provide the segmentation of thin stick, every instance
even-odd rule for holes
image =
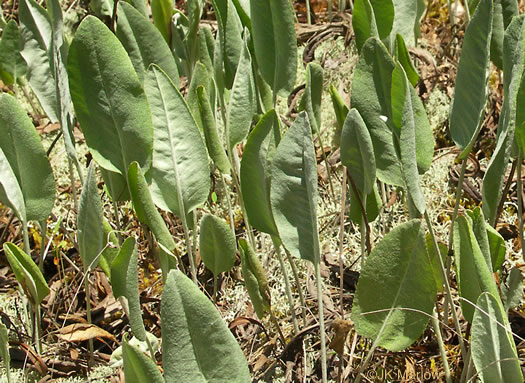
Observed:
[[[523,154],[521,150],[518,156],[517,171],[517,183],[518,205],[518,216],[519,224],[520,236],[522,255],[522,259],[525,259],[525,245],[523,215],[523,193],[522,172],[523,158]]]
[[[76,188],[76,184],[74,175],[74,171],[72,159],[68,156],[67,155],[68,160],[69,172],[71,187],[74,204],[75,211],[79,212],[78,211],[78,201]]]
[[[213,278],[213,300],[214,304],[217,304],[217,277],[214,273]]]
[[[327,177],[329,184],[330,193],[334,201],[336,200],[335,195],[334,189],[330,173],[330,168],[325,151],[324,150],[324,146],[319,127],[316,126],[316,132],[319,142],[319,144],[321,148],[321,153],[323,160],[325,163],[325,165],[327,173]]]
[[[277,256],[284,279],[285,285],[285,289],[289,304],[295,334],[299,334],[299,329],[295,312],[295,306],[294,301],[291,290],[289,278],[284,263],[281,253],[280,249],[281,247],[278,239],[271,237],[274,245],[275,251],[276,256]]]
[[[89,276],[89,268],[85,268],[84,272],[86,276],[85,277],[84,281],[85,285],[86,303],[86,312],[88,324],[92,324],[91,309],[90,295]],[[93,340],[91,337],[88,342],[89,346],[89,361],[88,366],[91,366],[93,362],[93,357],[94,349]]]
[[[41,243],[39,263],[39,269],[43,274],[43,270],[44,256],[46,252],[46,248],[47,230],[47,222],[48,221],[44,220],[40,223],[41,229]]]
[[[310,0],[306,0],[306,8],[307,24],[311,24],[312,23],[311,16],[311,11]],[[274,104],[275,106],[275,103]]]
[[[450,369],[448,362],[446,351],[441,333],[440,326],[436,310],[434,310],[432,320],[432,324],[437,339],[443,365],[446,381],[448,383],[452,383]]]
[[[30,252],[31,252],[30,247],[29,240],[28,227],[28,223],[23,221],[22,223],[23,235],[23,240],[24,250],[29,256],[31,255]]]
[[[361,218],[360,226],[360,230],[361,256],[361,268],[365,267],[364,266],[365,261],[366,245],[367,227],[365,224],[366,214],[363,214]],[[363,194],[363,205],[366,206],[366,200],[367,196]]]
[[[340,312],[341,318],[344,318],[344,303],[343,299],[344,279],[344,269],[343,252],[344,230],[345,215],[346,205],[346,187],[347,181],[346,168],[347,167],[343,166],[343,179],[342,184],[341,205],[340,222],[339,245],[339,261],[340,283],[339,287],[340,293]]]
[[[319,312],[320,334],[321,349],[322,381],[323,383],[327,383],[327,366],[326,343],[325,327],[324,318],[323,305],[322,286],[322,282],[320,270],[320,263],[316,262],[314,265],[316,277],[317,287],[317,293]]]
[[[509,192],[513,179],[515,173],[516,173],[518,158],[516,158],[513,162],[511,168],[506,184],[501,195],[495,218],[493,222],[491,222],[492,226],[495,226],[499,220],[504,204],[505,200],[505,198]]]
[[[231,199],[230,195],[229,190],[225,181],[223,174],[219,172],[220,173],[220,177],[223,187],[228,208],[230,222],[230,226],[233,233],[235,233],[235,226],[234,217]]]
[[[307,324],[306,317],[307,313],[306,312],[306,305],[303,293],[301,287],[300,279],[297,270],[295,263],[290,253],[285,249],[285,252],[287,259],[291,266],[293,275],[296,282],[297,290],[302,310],[303,318],[303,324],[305,328]]]
[[[283,348],[285,345],[286,347],[286,340],[281,330],[279,323],[272,310],[270,306],[269,312],[270,316],[270,317],[276,328],[278,332],[280,340],[281,340]]]

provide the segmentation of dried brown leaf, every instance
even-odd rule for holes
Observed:
[[[61,339],[70,342],[78,342],[85,341],[90,339],[99,338],[105,338],[110,339],[116,342],[116,340],[114,336],[108,332],[92,324],[77,323],[75,324],[69,325],[61,329],[58,336]]]

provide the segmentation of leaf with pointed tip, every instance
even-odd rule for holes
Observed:
[[[68,58],[68,67],[71,95],[77,117],[92,155],[99,165],[107,170],[119,173],[125,176],[130,162],[137,161],[145,172],[150,167],[153,138],[153,132],[150,112],[145,94],[128,55],[115,35],[99,20],[92,16],[88,16],[81,23],[70,46]]]
[[[312,140],[311,129],[306,112],[301,112],[280,142],[276,150],[271,167],[271,189],[270,194],[273,216],[282,242],[286,249],[294,256],[316,263],[320,261],[318,230],[316,206],[317,192],[317,171],[315,154]]]
[[[488,266],[489,270],[492,270],[492,263],[488,233],[484,217],[482,211],[478,206],[473,211],[469,210],[466,212],[469,217],[471,221],[472,230],[474,234],[480,248],[482,254]]]
[[[376,180],[376,166],[372,140],[368,130],[362,118],[357,109],[352,108],[346,117],[341,136],[341,145],[340,149],[341,155],[341,162],[347,167],[358,190],[363,195],[367,195],[371,193]]]
[[[191,81],[188,88],[186,96],[186,102],[201,132],[203,131],[203,123],[197,93],[197,89],[202,86],[206,92],[206,97],[208,97],[208,104],[215,105],[214,99],[212,103],[210,100],[211,93],[214,93],[214,85],[210,73],[204,64],[197,62],[193,70]],[[215,119],[214,111],[212,109],[212,115]],[[213,92],[209,92],[212,90],[213,88]]]
[[[203,64],[206,68],[209,73],[213,73],[214,69],[213,58],[214,60],[215,39],[212,32],[210,28],[205,26],[201,26],[198,31],[199,45],[199,62]]]
[[[355,0],[352,21],[352,27],[354,31],[357,49],[360,52],[367,39],[371,37],[380,37],[377,28],[377,24],[373,8],[370,0]],[[392,22],[393,20],[393,3],[392,6]]]
[[[257,255],[251,246],[246,240],[241,238],[239,241],[239,247],[241,258],[242,276],[251,301],[257,315],[261,319],[264,317],[265,313],[270,311],[271,299],[269,293],[267,277]]]
[[[21,286],[27,297],[32,304],[39,305],[42,301],[49,293],[49,288],[45,279],[39,269],[30,256],[14,244],[9,242],[3,244],[4,252],[18,282]]]
[[[486,224],[487,234],[489,243],[489,247],[491,259],[491,263],[493,272],[500,271],[504,261],[505,261],[506,249],[505,243],[504,239],[498,231],[488,224]]]
[[[117,30],[116,34],[127,52],[139,78],[143,83],[146,70],[153,63],[159,66],[170,78],[174,84],[179,85],[179,73],[173,55],[158,29],[145,17],[131,5],[125,2],[120,2],[118,6]]]
[[[27,220],[45,221],[53,208],[55,197],[55,181],[50,164],[37,132],[26,112],[13,97],[3,92],[0,96],[0,147],[18,181],[19,186],[23,194]]]
[[[321,128],[321,101],[323,89],[323,69],[319,64],[312,62],[306,66],[306,83],[305,88],[301,102],[301,108],[307,112],[312,128],[313,132],[319,132]]]
[[[227,137],[230,139],[228,143],[230,152],[234,150],[235,145],[241,142],[245,139],[249,132],[255,110],[256,110],[255,89],[252,68],[252,62],[250,53],[247,45],[249,36],[246,29],[245,33],[241,55],[233,84],[228,107],[227,124]]]
[[[345,120],[349,111],[348,107],[339,93],[332,83],[329,90],[334,110],[336,117],[336,129],[333,137],[332,144],[338,148],[340,145],[341,134]]]
[[[136,242],[133,237],[128,237],[124,242],[120,251],[114,260],[111,265],[111,280],[113,292],[116,298],[122,297],[126,298],[129,310],[129,322],[134,336],[141,341],[146,341],[146,332],[142,317],[139,293],[138,272],[138,250]]]
[[[513,267],[508,274],[507,278],[504,284],[501,285],[502,297],[504,305],[505,311],[508,311],[517,307],[521,304],[521,302],[523,295],[523,283],[524,279],[521,271],[518,267]]]
[[[492,272],[489,268],[478,243],[475,237],[470,219],[464,216],[459,216],[454,224],[453,246],[455,258],[456,273],[460,296],[473,303],[477,301],[481,293],[485,292],[489,292],[493,294],[498,294],[497,288],[492,276]],[[464,317],[471,323],[474,313],[474,308],[471,303],[462,300],[461,304]]]
[[[107,20],[111,18],[112,16],[114,5],[114,0],[92,0],[88,3],[91,9],[96,16],[101,19],[105,19]]]
[[[214,163],[223,174],[228,174],[231,168],[230,163],[219,137],[216,126],[215,116],[214,116],[207,96],[203,87],[199,86],[197,89],[197,94],[200,118],[205,138],[205,140],[208,152]]]
[[[56,96],[54,69],[54,61],[51,48],[52,40],[52,25],[48,14],[45,9],[33,0],[22,0],[19,5],[20,29],[21,36],[24,44],[21,54],[27,64],[27,79],[46,114],[52,122],[58,121],[59,109]]]
[[[124,339],[122,346],[122,353],[124,368],[124,374],[126,382],[131,383],[164,383],[165,381],[155,362],[141,351],[132,345],[128,344],[127,339]]]
[[[416,2],[412,0],[393,0],[394,12],[394,18],[390,36],[393,38],[398,34],[402,35],[404,40],[408,46],[412,47],[416,45],[416,35],[418,35],[419,29],[419,23],[418,14],[419,10]]]
[[[518,0],[494,0],[493,3],[494,8],[493,15],[493,28],[491,41],[490,54],[491,59],[496,66],[500,69],[503,69],[503,56],[504,34],[513,17],[519,15]]]
[[[150,173],[152,179],[151,194],[155,204],[164,210],[169,210],[180,217],[187,214],[205,202],[208,196],[210,185],[208,157],[199,129],[184,99],[178,90],[163,71],[153,64],[146,74],[145,87],[152,114],[154,129],[153,165]]]
[[[415,87],[419,80],[419,75],[411,59],[402,36],[397,33],[395,42],[396,52],[396,57],[397,59],[403,67],[412,86]]]
[[[257,65],[264,79],[270,86],[275,94],[286,96],[293,90],[296,77],[297,65],[297,45],[292,4],[286,0],[250,0],[250,6],[252,26],[252,36],[254,44]]]
[[[379,345],[391,351],[400,351],[410,346],[424,331],[432,314],[437,295],[435,282],[431,264],[426,249],[424,231],[420,220],[415,219],[398,226],[391,231],[374,247],[361,271],[352,309],[352,319],[355,324],[356,331],[361,335],[377,340]],[[376,293],[381,290],[381,294]]]
[[[466,30],[459,64],[451,107],[449,124],[452,139],[461,151],[459,157],[464,158],[468,155],[480,131],[485,110],[487,87],[491,37],[492,31],[492,21],[493,9],[492,0],[481,0]]]
[[[104,218],[103,222],[104,238],[104,247],[101,256],[99,260],[99,266],[109,279],[111,282],[111,264],[118,254],[120,250],[119,240],[115,232],[109,223],[107,219]]]
[[[228,224],[224,221],[212,215],[206,214],[202,219],[200,225],[199,245],[201,258],[208,269],[210,269],[216,278],[220,273],[229,271],[233,266],[235,262],[235,253],[236,249],[235,236]]]
[[[490,160],[483,180],[482,195],[482,205],[483,211],[490,224],[494,226],[497,213],[502,194],[506,171],[514,146],[516,124],[523,121],[522,102],[520,87],[525,67],[525,15],[521,15],[514,18],[505,32],[503,52],[504,80],[504,98],[498,127],[496,147]]]
[[[25,203],[23,194],[15,174],[8,161],[1,147],[0,148],[0,201],[11,208],[22,223],[27,222]]]
[[[272,109],[265,114],[250,134],[246,143],[242,157],[240,170],[242,195],[247,215],[250,223],[258,230],[269,234],[273,236],[278,236],[278,232],[275,223],[272,212],[270,198],[270,173],[271,159],[275,147],[279,144],[280,138],[280,122],[277,113]]]
[[[392,119],[398,141],[399,149],[399,154],[404,182],[411,202],[417,210],[418,215],[424,215],[426,202],[420,185],[417,164],[416,126],[416,120],[410,91],[411,87],[403,67],[398,63],[395,68],[392,74]]]
[[[92,161],[88,169],[79,202],[77,221],[77,231],[79,251],[83,264],[85,270],[92,270],[98,265],[98,258],[104,246],[104,234],[102,206],[99,194],[98,196],[94,162]]]
[[[251,379],[247,363],[242,351],[232,333],[226,326],[223,320],[211,301],[204,295],[194,283],[178,270],[172,270],[169,274],[162,294],[161,307],[163,358],[163,364],[166,382],[211,382],[219,380],[231,382],[249,382]]]
[[[481,294],[477,301],[472,324],[472,336],[471,340],[472,354],[472,358],[481,382],[491,383],[500,382],[523,382],[523,377],[516,348],[507,316],[497,295],[486,292]]]
[[[173,8],[173,2],[169,0],[151,0],[151,7],[153,22],[164,38],[166,42],[170,45],[171,37],[171,23],[172,17],[174,13]]]
[[[16,83],[17,79],[25,75],[27,71],[27,65],[20,53],[21,38],[17,23],[13,20],[10,20],[7,24],[3,31],[0,43],[0,67],[12,77],[12,83]],[[6,85],[10,85],[8,82]]]

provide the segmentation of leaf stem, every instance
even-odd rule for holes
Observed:
[[[446,383],[452,383],[450,369],[448,362],[446,351],[441,333],[439,322],[437,315],[437,311],[435,309],[432,318],[432,324],[437,340],[441,357],[443,363],[443,367],[445,375]]]
[[[326,343],[325,327],[324,318],[323,304],[322,285],[322,280],[320,270],[320,263],[316,262],[314,265],[316,277],[317,287],[317,293],[319,312],[320,334],[321,349],[322,381],[323,383],[327,383],[327,366]]]
[[[345,215],[346,205],[346,195],[347,179],[346,168],[347,167],[343,166],[343,176],[342,185],[341,204],[340,221],[339,244],[339,263],[340,283],[339,287],[340,293],[340,314],[342,319],[344,319],[344,302],[343,298],[344,280],[344,269],[343,252],[344,230]],[[340,368],[343,369],[343,367]]]
[[[84,268],[85,277],[84,281],[85,285],[86,305],[86,313],[88,324],[92,325],[91,308],[90,296],[89,275],[89,268]],[[91,337],[88,341],[89,347],[89,359],[88,366],[91,366],[93,362],[93,357],[94,349],[93,340]]]
[[[287,259],[290,264],[295,281],[296,281],[297,289],[302,310],[303,318],[303,324],[305,328],[307,324],[306,317],[307,319],[306,306],[306,305],[303,293],[301,287],[301,283],[294,260],[290,253],[284,248]]]
[[[518,156],[517,167],[517,184],[518,206],[518,212],[519,228],[521,245],[522,255],[522,260],[525,259],[525,246],[523,214],[523,187],[522,176],[523,154],[521,150]]]
[[[224,178],[223,174],[219,172],[220,173],[220,177],[224,191],[225,197],[227,202],[229,217],[231,230],[235,235],[235,226],[234,217],[231,199],[230,193]],[[237,245],[235,241],[236,247]]]

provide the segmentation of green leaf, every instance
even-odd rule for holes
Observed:
[[[476,303],[477,307],[474,316],[472,324],[472,336],[471,341],[472,353],[472,357],[481,382],[493,383],[514,382],[523,382],[523,377],[515,344],[512,336],[512,332],[505,312],[497,296],[485,291],[479,298]]]
[[[215,46],[215,41],[213,33],[209,27],[203,26],[200,27],[198,32],[199,44],[199,60],[206,68],[209,73],[213,73],[214,69],[213,59],[215,54],[214,50]],[[194,73],[192,79],[193,82]]]
[[[143,89],[126,52],[114,34],[99,20],[92,16],[88,16],[81,23],[72,42],[68,57],[68,67],[71,95],[77,117],[92,155],[99,165],[107,170],[119,173],[125,176],[130,163],[136,160],[145,171],[150,168],[153,134],[149,108]]]
[[[173,2],[169,0],[151,0],[151,7],[153,22],[164,38],[166,42],[170,45],[171,39],[171,23],[172,17],[174,13],[173,8]]]
[[[436,284],[437,291],[442,291],[444,282],[440,264],[438,256],[436,253],[433,242],[432,238],[429,233],[425,238],[427,250],[432,266],[434,277]],[[440,254],[439,255],[442,259],[443,264],[446,264],[446,261],[448,253],[448,249],[447,245],[441,242],[438,242],[438,246]]]
[[[270,85],[274,93],[286,96],[293,90],[296,77],[297,63],[297,44],[294,23],[294,16],[291,3],[286,0],[250,0],[250,8],[252,20],[252,34],[257,64],[265,81]]]
[[[373,37],[379,37],[376,20],[373,7],[370,0],[355,0],[352,20],[352,27],[354,31],[356,44],[359,53],[368,38]],[[393,20],[393,5],[391,2],[392,8],[392,22]]]
[[[27,64],[27,79],[32,89],[37,97],[45,112],[52,122],[58,121],[59,111],[56,95],[54,69],[54,61],[51,48],[52,38],[52,25],[48,14],[45,9],[33,0],[22,0],[19,5],[20,29],[21,36],[24,44],[21,54]]]
[[[500,270],[505,260],[506,250],[505,242],[503,238],[499,232],[491,226],[487,224],[486,226],[490,252],[492,269],[495,273]]]
[[[392,74],[392,118],[399,147],[399,154],[404,182],[411,202],[417,210],[417,214],[411,215],[424,215],[426,202],[420,184],[417,163],[416,128],[416,120],[410,91],[411,87],[403,67],[398,62]]]
[[[303,105],[303,109],[307,112],[309,119],[311,123],[313,132],[319,132],[321,128],[321,101],[323,90],[323,69],[319,64],[312,62],[306,66],[306,84],[301,104]]]
[[[103,168],[100,168],[100,172],[104,181],[108,193],[113,202],[118,202],[127,201],[131,199],[128,188],[127,181],[126,177],[119,173],[109,171]]]
[[[240,169],[242,197],[244,202],[246,211],[250,224],[258,230],[269,234],[273,236],[278,236],[277,228],[272,214],[270,198],[270,174],[271,158],[276,147],[280,140],[280,122],[277,113],[272,109],[263,116],[249,136],[244,149]]]
[[[436,286],[431,264],[426,249],[423,227],[420,220],[412,220],[394,228],[374,247],[361,271],[352,309],[352,319],[355,324],[356,331],[361,335],[377,340],[379,345],[391,351],[400,351],[410,346],[423,333],[432,314],[436,297]],[[381,294],[376,293],[381,290]]]
[[[397,186],[403,186],[403,181],[401,173],[401,169],[392,140],[392,131],[385,121],[391,114],[391,88],[392,74],[395,64],[383,43],[372,37],[364,45],[354,73],[351,94],[351,105],[358,110],[369,130],[374,148],[377,172],[377,177],[384,183]]]
[[[188,88],[186,96],[186,102],[201,132],[203,131],[203,123],[198,99],[197,90],[199,87],[203,87],[206,92],[206,96],[208,99],[208,103],[215,106],[215,88],[210,73],[204,64],[197,62],[193,70],[191,81]],[[215,118],[215,109],[211,110],[213,118]]]
[[[376,180],[376,167],[372,141],[368,130],[362,118],[357,109],[352,108],[346,117],[341,136],[341,144],[340,151],[342,164],[347,167],[357,188],[361,195],[367,195],[371,193]]]
[[[415,87],[419,80],[419,75],[411,59],[402,36],[397,33],[395,43],[396,53],[396,57],[399,62],[403,67],[412,86]]]
[[[368,221],[371,222],[375,220],[379,216],[379,212],[382,205],[381,197],[380,196],[375,183],[374,182],[373,189],[366,197],[366,204],[365,209]],[[358,200],[356,195],[350,186],[349,192],[350,196],[350,206],[349,217],[354,223],[359,224],[362,222],[362,211]],[[361,194],[361,201],[363,201]]]
[[[11,208],[22,223],[27,222],[26,208],[23,194],[15,174],[8,161],[2,149],[0,147],[0,201]]]
[[[104,248],[102,252],[101,256],[99,260],[99,265],[111,282],[111,265],[113,261],[117,256],[120,250],[119,241],[115,231],[113,229],[109,223],[107,219],[104,218],[103,222],[104,236]]]
[[[128,308],[130,326],[135,337],[142,341],[146,341],[146,332],[142,316],[139,292],[138,271],[138,250],[136,242],[133,237],[128,237],[124,242],[120,251],[114,260],[111,265],[111,280],[113,293],[116,298],[125,297]]]
[[[506,170],[513,150],[515,134],[520,130],[524,120],[522,109],[524,93],[520,91],[525,65],[525,16],[521,15],[513,19],[505,32],[503,64],[505,76],[504,81],[504,98],[498,127],[496,147],[490,160],[483,180],[482,195],[482,207],[485,215],[491,225],[495,225],[495,221],[505,179]]]
[[[215,382],[219,381],[234,382],[250,382],[251,378],[246,360],[237,342],[211,301],[204,295],[194,283],[178,270],[171,270],[162,293],[161,308],[163,356],[163,363],[166,382]]]
[[[472,211],[469,210],[466,212],[469,217],[471,221],[472,230],[475,236],[483,256],[487,264],[488,268],[492,271],[492,263],[488,233],[484,217],[482,211],[478,206]]]
[[[114,5],[114,0],[91,0],[89,3],[91,9],[95,15],[101,19],[104,19],[109,20],[112,16]]]
[[[487,84],[489,73],[489,65],[490,45],[492,29],[492,17],[493,11],[492,0],[481,0],[466,30],[456,78],[454,96],[452,100],[449,125],[452,139],[461,151],[459,157],[464,158],[468,155],[479,133],[484,115],[487,96]]]
[[[45,279],[38,267],[34,262],[29,255],[12,243],[7,242],[3,244],[4,252],[18,282],[21,286],[29,301],[35,305],[39,305],[42,301],[49,293],[49,288]]]
[[[205,202],[208,196],[210,185],[208,157],[199,129],[181,94],[162,70],[152,64],[146,75],[145,86],[152,113],[154,129],[153,165],[150,173],[152,178],[151,193],[155,204],[164,210],[169,210],[180,217],[187,214]]]
[[[419,9],[417,2],[412,0],[393,0],[394,12],[394,18],[390,36],[394,39],[397,34],[401,35],[408,46],[412,47],[416,45],[416,35],[418,35],[420,18]]]
[[[331,84],[329,92],[330,92],[332,102],[336,118],[336,128],[332,142],[333,146],[339,147],[340,145],[341,134],[345,120],[349,111],[348,107],[339,93],[333,84]]]
[[[0,96],[0,147],[17,179],[24,198],[27,220],[43,221],[47,219],[53,207],[55,198],[55,182],[50,164],[37,132],[26,112],[18,103],[15,98],[3,92]]]
[[[211,270],[216,278],[220,273],[229,271],[233,266],[235,262],[235,255],[236,249],[235,236],[228,224],[224,221],[212,215],[206,214],[202,219],[200,225],[199,245],[200,251],[200,255],[207,268]]]
[[[145,179],[142,171],[136,162],[133,162],[130,166],[128,172],[128,181],[130,192],[134,206],[135,212],[139,221],[148,226],[155,236],[158,242],[171,251],[175,248],[175,243],[172,236],[167,227],[162,217],[155,207]]]
[[[0,67],[5,71],[11,75],[14,83],[16,83],[17,79],[25,75],[27,71],[27,65],[20,53],[21,44],[22,42],[19,29],[17,24],[14,20],[10,20],[7,24],[2,33],[2,37],[0,43]]]
[[[178,87],[179,75],[176,63],[168,46],[157,28],[145,17],[131,5],[125,2],[120,2],[118,8],[117,36],[128,53],[135,70],[142,83],[148,66],[153,63],[159,66]]]
[[[497,295],[498,293],[492,274],[475,237],[470,219],[464,216],[459,216],[454,223],[453,244],[455,259],[456,273],[460,296],[473,303],[477,301],[482,292],[487,292]],[[472,323],[474,308],[471,303],[466,302],[462,299],[461,304],[464,317]]]
[[[271,190],[270,194],[272,211],[281,240],[286,249],[294,256],[316,263],[320,261],[318,230],[316,207],[317,191],[317,167],[310,126],[306,113],[302,112],[298,116],[277,147],[271,168]]]
[[[240,58],[232,88],[228,107],[227,122],[227,133],[229,150],[233,151],[236,145],[244,140],[249,132],[256,107],[255,92],[255,88],[252,70],[252,62],[250,53],[247,45],[249,36],[248,32],[246,29]]]
[[[524,279],[520,269],[514,266],[510,271],[504,284],[501,285],[501,289],[504,306],[506,312],[510,310],[518,307],[521,303],[523,295],[523,283]]]
[[[124,368],[124,374],[126,382],[131,383],[164,383],[165,381],[155,362],[141,351],[128,343],[124,336],[124,340],[122,346],[122,353]]]
[[[0,322],[0,357],[3,363],[4,367],[6,371],[7,378],[7,382],[9,383],[11,382],[10,377],[10,364],[11,358],[10,360],[9,345],[9,339],[7,329],[3,322]]]
[[[200,118],[202,122],[206,145],[207,147],[208,153],[219,170],[224,174],[228,174],[231,168],[230,163],[220,139],[217,130],[215,118],[208,98],[203,87],[199,86],[197,89],[197,94]]]
[[[149,13],[146,2],[145,0],[124,0],[128,3],[131,4],[134,8],[138,10],[140,14],[149,19]]]
[[[503,56],[504,34],[513,17],[519,15],[518,1],[514,0],[494,0],[493,5],[494,9],[493,14],[493,26],[490,51],[490,56],[492,61],[499,69],[503,69]]]
[[[239,241],[239,247],[241,258],[241,262],[242,274],[245,286],[248,292],[250,299],[258,317],[261,319],[264,317],[265,313],[270,311],[270,295],[267,278],[261,263],[255,252],[251,246],[246,240],[241,238]]]
[[[85,270],[92,270],[97,266],[100,254],[104,245],[104,228],[101,199],[98,194],[94,162],[92,161],[88,169],[79,202],[77,221],[77,231],[79,250],[83,265]]]

